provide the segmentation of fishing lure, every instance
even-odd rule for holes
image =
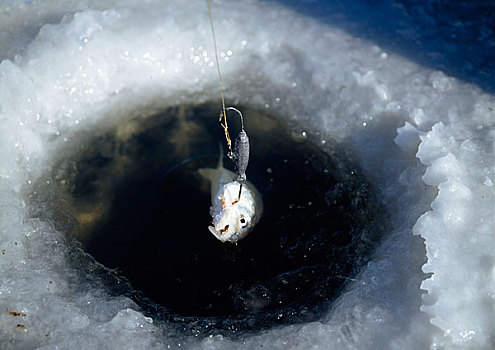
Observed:
[[[246,236],[258,222],[263,212],[263,205],[260,194],[251,182],[247,181],[246,171],[249,161],[250,145],[248,136],[244,128],[244,121],[242,113],[234,107],[225,108],[222,79],[219,65],[215,33],[211,10],[210,0],[208,0],[208,10],[215,51],[215,56],[219,80],[222,108],[219,121],[224,131],[228,149],[228,156],[234,163],[234,173],[223,167],[223,153],[221,149],[219,163],[216,169],[207,168],[199,169],[199,173],[211,182],[211,193],[212,205],[210,209],[213,225],[208,228],[215,237],[223,242],[236,242]],[[227,111],[234,111],[240,116],[241,130],[235,140],[233,151],[227,123]]]
[[[259,221],[262,215],[263,209],[263,203],[260,194],[253,184],[245,179],[245,173],[243,181],[233,180],[240,177],[240,173],[227,170],[223,166],[223,153],[221,150],[217,168],[203,168],[199,169],[200,175],[209,180],[211,184],[211,204],[210,213],[212,217],[212,226],[207,227],[211,233],[218,239],[223,242],[236,242],[247,236]]]
[[[248,165],[249,159],[250,146],[249,142],[249,138],[244,128],[244,125],[242,113],[237,109],[233,107],[229,107],[225,110],[232,110],[238,113],[240,117],[241,123],[241,130],[235,141],[234,150],[229,152],[228,157],[233,161],[235,170],[235,174],[234,181],[245,182],[247,178],[245,173]]]

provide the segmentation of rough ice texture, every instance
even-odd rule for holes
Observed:
[[[491,139],[482,129],[474,131],[460,130],[453,125],[446,126],[441,122],[434,125],[431,131],[423,134],[418,156],[428,168],[422,178],[425,183],[438,188],[438,195],[431,205],[432,209],[423,215],[414,226],[414,232],[423,236],[427,244],[428,261],[423,268],[425,272],[433,274],[432,278],[424,281],[421,287],[429,291],[428,301],[422,308],[432,316],[432,323],[444,331],[444,337],[435,340],[436,346],[443,346],[452,343],[472,348],[480,348],[489,343],[493,345],[495,330],[494,318],[495,314],[494,305],[495,288],[494,279],[494,205],[493,187],[490,182],[484,183],[485,179],[493,178],[493,144],[486,143]]]
[[[180,103],[196,104],[218,99],[217,80],[205,1],[148,1],[105,2],[87,1],[44,1],[0,7],[0,44],[0,158],[0,347],[8,349],[161,348],[183,342],[191,348],[228,349],[235,347],[287,349],[370,348],[491,348],[495,338],[495,275],[493,127],[495,98],[474,86],[416,64],[339,29],[275,5],[254,1],[213,3],[227,97],[235,102],[270,111],[298,123],[299,128],[342,143],[354,152],[370,181],[378,187],[389,214],[389,237],[378,250],[375,257],[329,313],[318,322],[277,328],[232,341],[221,336],[176,340],[176,333],[145,318],[129,298],[110,298],[103,285],[78,280],[77,266],[67,264],[69,251],[62,232],[57,232],[50,222],[27,218],[29,186],[48,170],[58,152],[79,147],[86,133],[101,131],[130,117]]]

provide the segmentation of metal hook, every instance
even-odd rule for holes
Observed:
[[[241,127],[241,132],[244,131],[244,125],[243,116],[241,112],[237,109],[233,107],[228,107],[226,108],[224,107],[219,116],[219,121],[224,131],[229,151],[227,155],[230,159],[233,159],[232,145],[230,135],[228,131],[227,120],[227,116],[226,111],[231,110],[232,110],[238,113],[240,117]],[[224,120],[222,123],[222,119]]]
[[[238,201],[240,201],[242,192],[243,182],[239,182],[240,186],[239,188]]]
[[[241,130],[244,130],[244,126],[243,117],[242,113],[237,109],[233,107],[227,107],[226,110],[232,110],[238,113],[240,117],[241,125]]]
[[[245,172],[249,161],[249,155],[250,151],[249,142],[249,138],[247,134],[244,129],[244,121],[242,113],[238,109],[234,107],[227,107],[226,110],[231,110],[235,112],[239,115],[240,119],[241,126],[241,130],[235,141],[234,150],[230,150],[230,151],[227,155],[234,163],[235,170],[235,174],[234,181],[236,181],[240,184],[238,196],[240,200],[243,184],[246,180],[246,176]],[[223,116],[221,113],[220,120]]]

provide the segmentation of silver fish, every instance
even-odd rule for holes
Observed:
[[[218,239],[223,242],[237,242],[246,236],[255,226],[260,220],[263,210],[263,206],[261,195],[252,183],[248,181],[244,181],[240,190],[241,183],[233,180],[236,175],[223,167],[223,154],[221,151],[219,162],[216,169],[210,168],[202,168],[198,170],[201,176],[202,176],[211,182],[211,195],[212,205],[210,209],[213,226],[208,227],[211,233]]]

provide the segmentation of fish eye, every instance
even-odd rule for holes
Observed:
[[[242,227],[246,227],[248,223],[246,219],[243,217],[240,218],[240,223]]]

